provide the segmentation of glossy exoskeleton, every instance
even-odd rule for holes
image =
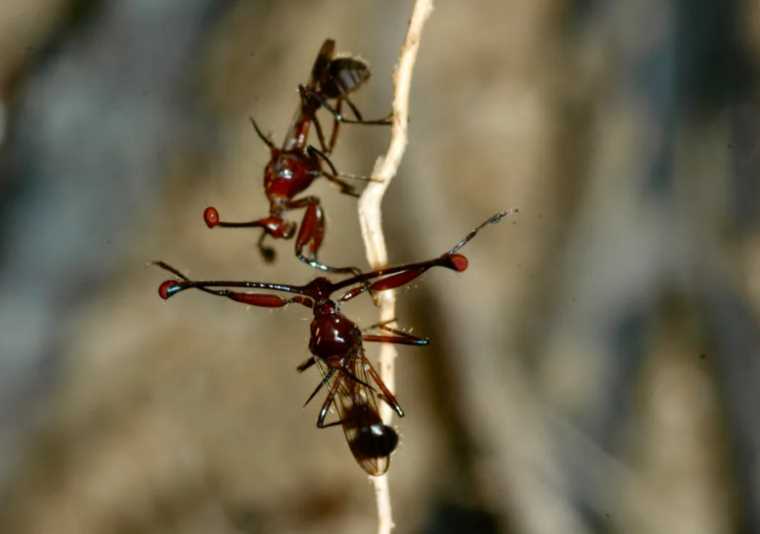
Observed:
[[[308,399],[307,404],[323,387],[328,386],[328,393],[319,411],[317,426],[323,428],[340,424],[353,455],[361,467],[372,476],[382,475],[388,468],[391,453],[397,445],[398,437],[394,429],[381,421],[378,409],[378,399],[386,403],[400,416],[404,415],[402,408],[365,355],[363,342],[381,342],[410,345],[427,345],[429,340],[389,327],[387,323],[373,325],[369,330],[378,330],[375,334],[364,332],[340,310],[340,305],[368,291],[377,292],[400,287],[409,283],[433,267],[442,267],[461,272],[467,268],[469,260],[458,252],[483,226],[500,221],[507,213],[503,212],[493,216],[474,229],[452,248],[437,258],[421,262],[383,268],[352,276],[336,283],[319,276],[304,286],[254,281],[198,281],[190,279],[173,267],[163,262],[155,262],[158,266],[174,274],[178,278],[165,281],[159,286],[159,294],[164,300],[191,288],[248,305],[262,307],[281,307],[291,303],[301,304],[313,310],[309,346],[311,357],[296,368],[300,372],[316,364],[321,370],[323,378]],[[290,294],[288,298],[274,294],[247,292],[239,289],[275,291]],[[336,421],[326,422],[332,406],[339,416]],[[339,298],[333,298],[333,293],[346,289]]]
[[[217,208],[209,207],[204,211],[204,220],[209,227],[248,228],[262,228],[262,233],[258,241],[258,247],[266,262],[274,259],[274,249],[263,244],[267,235],[277,239],[289,239],[294,236],[297,224],[284,218],[286,211],[306,209],[295,241],[295,253],[298,259],[319,270],[338,273],[350,272],[357,273],[358,269],[351,267],[333,268],[317,260],[325,232],[325,218],[319,197],[311,195],[295,198],[311,186],[313,180],[323,176],[339,187],[340,192],[353,197],[359,196],[354,187],[342,178],[349,177],[366,180],[366,178],[339,173],[327,155],[333,150],[341,122],[361,124],[386,125],[390,123],[388,119],[365,121],[348,95],[357,90],[370,76],[369,68],[361,59],[345,56],[334,57],[335,42],[329,38],[323,45],[314,63],[309,84],[299,86],[300,106],[281,147],[277,147],[262,131],[252,117],[251,121],[258,136],[270,149],[270,159],[264,171],[264,190],[270,205],[268,216],[245,222],[221,221]],[[325,141],[323,130],[316,113],[323,107],[333,113],[334,123],[329,142]],[[322,149],[308,145],[308,134],[313,123]],[[340,112],[345,101],[357,118],[353,120],[343,117]],[[334,107],[329,101],[337,102]]]

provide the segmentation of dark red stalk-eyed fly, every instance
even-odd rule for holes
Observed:
[[[375,476],[385,473],[389,465],[391,453],[399,441],[396,431],[381,420],[378,409],[378,399],[388,404],[401,417],[405,416],[402,408],[365,355],[363,342],[380,342],[420,346],[429,344],[429,340],[380,324],[369,327],[383,333],[367,334],[362,332],[355,323],[340,311],[340,305],[368,291],[377,292],[400,287],[409,283],[433,267],[443,267],[462,273],[468,266],[468,258],[458,253],[484,226],[500,221],[508,212],[501,212],[494,215],[475,228],[453,247],[439,257],[421,262],[382,268],[358,274],[337,282],[319,276],[303,286],[258,281],[193,281],[169,264],[159,261],[156,265],[174,274],[177,278],[164,281],[159,288],[160,298],[167,299],[190,288],[252,306],[265,307],[282,307],[290,303],[298,303],[313,310],[309,344],[310,358],[296,368],[301,372],[316,364],[322,372],[322,379],[307,400],[306,405],[323,387],[328,386],[328,393],[321,407],[317,420],[317,428],[324,428],[340,424],[352,453],[359,464],[368,474]],[[237,289],[265,290],[290,294],[288,298],[269,293],[253,293]],[[332,406],[336,408],[337,421],[326,422]],[[338,299],[331,298],[334,293],[346,289]]]
[[[329,158],[335,144],[340,123],[379,125],[390,125],[390,119],[366,120],[348,97],[367,81],[370,75],[369,66],[357,57],[335,55],[335,40],[326,39],[313,65],[309,84],[299,86],[300,106],[281,147],[276,147],[273,141],[262,132],[255,120],[250,118],[256,134],[270,148],[271,158],[264,171],[264,190],[270,205],[269,216],[245,222],[221,221],[217,208],[209,207],[204,211],[204,220],[209,227],[246,228],[261,228],[262,232],[257,246],[266,262],[274,259],[274,249],[263,244],[267,235],[277,239],[291,239],[298,225],[283,218],[287,211],[306,208],[295,242],[295,254],[300,260],[314,268],[327,272],[359,274],[359,269],[352,267],[335,268],[318,261],[318,253],[325,234],[325,219],[320,199],[313,195],[295,198],[309,187],[316,178],[323,176],[339,187],[340,192],[358,198],[358,192],[343,177],[368,180],[364,177],[339,173]],[[320,107],[332,112],[334,120],[329,142],[325,138],[317,113]],[[317,133],[321,150],[306,143],[312,123]],[[340,114],[344,101],[357,118],[349,119]]]

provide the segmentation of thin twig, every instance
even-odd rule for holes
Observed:
[[[374,269],[386,265],[388,258],[385,240],[382,228],[381,201],[391,181],[396,174],[407,145],[407,129],[410,87],[413,71],[423,27],[433,8],[433,0],[416,0],[405,41],[402,46],[394,75],[393,121],[389,146],[385,155],[378,158],[372,173],[373,180],[365,189],[358,203],[359,219],[363,239],[369,264]],[[386,474],[379,477],[370,477],[374,487],[378,511],[378,534],[387,534],[391,532],[393,525],[389,488]],[[381,347],[379,359],[380,374],[386,385],[393,391],[395,382],[394,363],[397,353],[393,345],[385,343]],[[380,321],[387,321],[395,318],[395,296],[393,291],[380,292]],[[391,407],[381,403],[381,414],[383,421],[389,424],[392,417]]]

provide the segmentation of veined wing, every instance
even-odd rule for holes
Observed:
[[[384,474],[389,467],[390,455],[398,444],[398,435],[393,428],[383,423],[378,410],[378,392],[372,387],[367,387],[374,383],[384,391],[388,389],[379,381],[379,377],[362,351],[351,359],[347,369],[353,376],[344,371],[339,371],[331,389],[335,394],[333,400],[349,447],[358,464],[370,475],[377,476]],[[391,404],[396,403],[393,398]]]

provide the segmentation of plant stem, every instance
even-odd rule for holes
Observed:
[[[433,0],[416,0],[406,37],[401,49],[398,63],[393,76],[394,91],[393,104],[393,121],[389,146],[385,154],[377,159],[372,175],[374,180],[365,189],[358,203],[359,220],[369,266],[374,269],[387,265],[388,258],[386,244],[382,228],[381,203],[387,189],[397,172],[408,142],[407,131],[410,85],[423,27],[433,8]],[[394,526],[387,475],[370,478],[374,487],[378,512],[378,534],[389,534]],[[392,392],[395,383],[394,363],[397,353],[392,344],[383,343],[380,350],[379,366],[382,379]],[[384,291],[379,295],[380,321],[387,321],[395,318],[395,291]],[[389,406],[381,402],[381,415],[385,424],[390,424],[392,412]]]

